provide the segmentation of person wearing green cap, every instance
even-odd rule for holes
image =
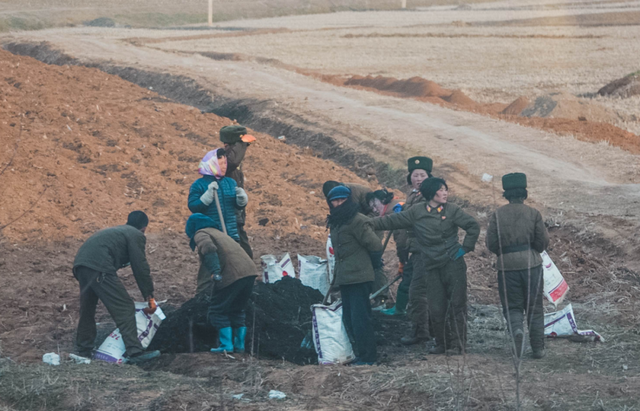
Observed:
[[[247,149],[252,142],[255,141],[255,137],[247,134],[247,129],[240,125],[233,125],[229,126],[225,126],[220,129],[220,139],[224,144],[227,160],[227,169],[225,176],[235,180],[238,187],[244,189],[244,174],[241,168],[241,164],[246,154]],[[246,209],[236,210],[237,229],[240,240],[239,244],[252,259],[253,257],[253,252],[249,243],[249,239],[244,227],[246,220]]]
[[[466,347],[467,288],[466,265],[463,255],[474,250],[480,231],[480,227],[474,218],[456,205],[448,202],[448,187],[445,181],[439,178],[427,178],[420,186],[420,191],[424,201],[403,212],[379,218],[373,220],[374,229],[403,229],[413,228],[416,243],[420,250],[413,262],[414,277],[412,281],[416,282],[420,276],[425,276],[424,282],[428,285],[426,296],[428,301],[428,315],[433,328],[436,345],[429,350],[429,354],[463,353]],[[458,241],[458,232],[460,228],[467,232],[462,244]]]
[[[502,183],[504,191],[503,195],[510,203],[497,209],[490,219],[486,240],[487,248],[497,256],[498,288],[503,310],[513,342],[512,349],[519,358],[524,351],[524,340],[523,313],[525,313],[529,330],[529,337],[534,359],[545,357],[544,338],[543,282],[543,271],[541,254],[549,245],[549,236],[539,211],[524,204],[528,196],[526,175],[522,173],[512,173],[503,176]]]
[[[411,345],[431,340],[428,310],[426,272],[423,270],[415,271],[414,264],[417,260],[421,249],[415,239],[415,235],[411,227],[396,241],[396,247],[405,252],[404,258],[400,258],[400,270],[403,274],[402,280],[397,290],[396,305],[388,311],[383,311],[383,314],[392,315],[402,314],[408,306],[408,312],[411,322],[411,330],[409,335],[401,337],[401,342],[405,345]],[[403,211],[407,211],[418,204],[423,203],[424,199],[420,192],[420,187],[423,181],[431,177],[433,162],[429,157],[418,156],[407,159],[408,169],[407,182],[412,189],[403,207]]]

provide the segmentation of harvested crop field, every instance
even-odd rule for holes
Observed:
[[[76,24],[79,19],[105,17],[89,26],[7,33],[0,37],[0,261],[0,410],[173,410],[274,409],[506,410],[521,409],[630,410],[640,407],[639,275],[640,133],[637,88],[639,1],[559,1],[474,2],[441,6],[408,1],[408,11],[376,1],[352,3],[389,11],[345,12],[248,19],[311,12],[309,2],[282,1],[290,10],[265,9],[265,3],[237,2],[228,11],[248,18],[207,26],[150,29],[203,19],[192,3],[159,2],[161,15],[151,14],[135,1],[124,15],[91,1],[51,0],[40,9],[31,3],[20,18],[47,19],[42,27]],[[257,284],[248,317],[250,352],[225,356],[208,353],[212,335],[201,322],[205,304],[194,298],[198,260],[182,231],[187,217],[186,194],[202,154],[218,145],[218,128],[237,122],[249,127],[256,137],[243,166],[249,200],[246,223],[258,274],[261,254],[325,255],[327,205],[321,193],[322,182],[331,179],[387,188],[404,197],[406,157],[417,155],[433,156],[435,174],[447,178],[454,201],[477,219],[483,229],[475,251],[468,255],[469,343],[465,356],[427,356],[424,345],[404,346],[398,342],[410,326],[406,317],[373,316],[379,360],[375,367],[313,366],[313,353],[300,347],[310,328],[308,305],[320,296],[291,278],[274,285]],[[72,260],[82,241],[99,228],[120,224],[131,209],[144,209],[152,219],[147,234],[147,252],[158,298],[170,316],[155,344],[164,354],[142,367],[71,363],[79,307],[78,286],[71,273]],[[499,306],[494,258],[483,243],[490,212],[505,202],[500,197],[500,174],[525,171],[530,181],[530,204],[540,209],[551,237],[549,252],[570,286],[569,297],[580,329],[594,329],[605,338],[605,343],[547,340],[547,358],[534,361],[528,348],[517,380]],[[100,340],[116,327],[101,304],[96,317]],[[392,241],[385,255],[386,277],[394,278],[397,259]],[[119,273],[132,298],[141,299],[130,268]],[[57,367],[41,364],[43,353],[59,352],[64,363]],[[269,399],[271,389],[287,394],[284,400]],[[17,13],[8,3],[0,5],[3,16]],[[484,172],[493,175],[493,183],[480,182]],[[59,17],[69,11],[67,24]]]

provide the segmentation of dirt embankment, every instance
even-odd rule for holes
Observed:
[[[325,81],[340,85],[370,90],[384,94],[423,101],[455,109],[474,112],[559,134],[573,136],[582,141],[595,142],[606,142],[635,154],[640,154],[640,137],[611,124],[619,118],[612,111],[590,102],[562,92],[540,97],[531,103],[526,97],[520,97],[510,104],[492,103],[477,103],[459,90],[448,90],[434,82],[418,77],[414,77],[404,80],[380,76],[354,76],[347,78],[336,76],[319,76]],[[625,84],[633,85],[633,76]]]
[[[19,241],[60,240],[69,237],[82,237],[100,228],[123,223],[129,210],[140,209],[146,211],[151,217],[150,230],[182,232],[184,222],[190,213],[185,204],[189,186],[198,177],[197,166],[206,151],[220,146],[218,130],[232,121],[169,101],[155,93],[94,69],[71,66],[48,66],[29,58],[16,56],[0,50],[1,91],[4,99],[0,104],[2,149],[0,161],[2,167],[12,162],[1,177],[0,225],[9,223],[33,205],[34,209],[2,231],[3,236]],[[326,163],[311,152],[304,152],[258,132],[258,140],[249,150],[245,165],[250,202],[248,228],[252,230],[268,230],[273,236],[302,231],[316,238],[323,237],[325,205],[319,189],[325,179],[360,181],[354,174]],[[258,220],[269,219],[265,227],[258,225]]]

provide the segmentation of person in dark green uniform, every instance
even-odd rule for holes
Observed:
[[[432,340],[431,332],[429,324],[429,315],[427,295],[428,285],[426,279],[426,271],[422,270],[416,272],[414,268],[415,263],[418,259],[421,249],[415,239],[413,228],[404,231],[404,233],[396,242],[398,248],[406,250],[406,256],[403,267],[403,278],[398,288],[397,303],[391,314],[402,313],[406,307],[407,300],[409,304],[408,311],[411,322],[411,329],[410,334],[401,338],[401,344],[411,345]],[[408,171],[407,182],[412,188],[403,207],[403,212],[421,203],[425,203],[419,188],[423,181],[431,177],[433,162],[429,157],[420,156],[408,158]]]
[[[247,129],[239,125],[234,125],[230,126],[225,126],[220,129],[220,140],[223,142],[227,160],[227,168],[225,176],[231,178],[236,181],[238,187],[244,190],[244,184],[245,180],[241,165],[250,144],[255,141],[255,137],[251,135],[247,134]],[[253,252],[249,243],[249,239],[245,229],[246,217],[246,208],[236,210],[236,221],[239,238],[239,244],[245,251],[250,258],[253,258]]]
[[[379,238],[375,233],[368,218],[358,212],[359,206],[351,199],[351,190],[344,186],[335,186],[327,195],[327,202],[330,209],[330,213],[327,218],[327,225],[330,230],[336,261],[332,286],[339,286],[342,299],[343,313],[343,322],[347,331],[355,341],[355,345],[357,357],[356,365],[374,365],[377,359],[376,343],[371,318],[371,306],[369,298],[374,277],[373,267],[369,253],[381,251],[382,245]]]
[[[481,230],[476,220],[456,205],[448,202],[448,187],[445,181],[439,178],[430,178],[423,181],[419,189],[426,203],[420,203],[406,211],[373,220],[374,229],[390,229],[413,228],[420,252],[414,263],[414,273],[426,272],[428,308],[436,343],[428,352],[432,354],[453,353],[463,353],[466,347],[467,286],[466,265],[463,256],[474,249]],[[462,245],[458,242],[458,231],[460,227],[467,232]]]
[[[134,303],[117,275],[119,269],[130,265],[143,298],[148,301],[150,307],[156,307],[153,298],[154,288],[145,254],[146,238],[145,233],[149,220],[143,211],[134,211],[128,215],[127,224],[98,231],[85,241],[78,251],[73,264],[73,273],[80,286],[80,317],[78,325],[76,341],[79,356],[91,358],[96,336],[95,314],[98,300],[102,301],[119,328],[126,350],[126,356],[129,363],[140,363],[159,356],[159,350],[145,353],[138,338]]]
[[[512,337],[514,353],[520,358],[524,350],[523,312],[525,313],[529,331],[529,336],[534,358],[539,359],[545,357],[544,338],[543,282],[543,271],[541,254],[549,245],[549,236],[539,211],[524,204],[528,196],[526,175],[522,173],[512,173],[503,176],[502,183],[504,191],[503,195],[510,203],[497,209],[490,219],[486,240],[487,249],[497,255],[498,287],[503,310]]]

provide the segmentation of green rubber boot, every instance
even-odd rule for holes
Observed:
[[[382,310],[381,313],[385,315],[406,315],[406,305],[407,307],[409,297],[408,294],[402,292],[398,292],[396,298],[396,302],[395,306],[388,309]]]
[[[228,352],[229,353],[233,352],[234,348],[232,338],[232,327],[227,327],[219,330],[219,338],[220,344],[218,348],[214,348],[209,351],[216,353]]]

